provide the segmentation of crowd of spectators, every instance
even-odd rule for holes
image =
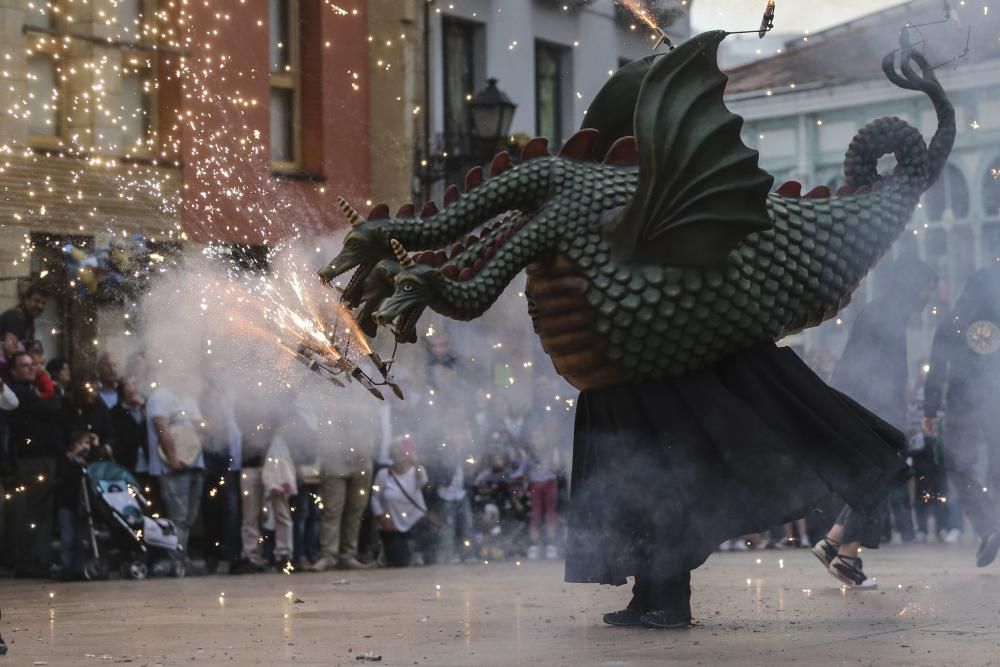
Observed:
[[[112,460],[135,475],[151,514],[173,521],[188,573],[297,572],[461,562],[508,558],[559,558],[565,528],[561,511],[566,495],[565,449],[570,445],[571,411],[523,405],[515,410],[505,396],[480,392],[477,413],[430,420],[422,407],[433,403],[433,389],[377,406],[370,396],[360,393],[358,418],[328,420],[302,401],[267,400],[267,386],[256,400],[233,396],[226,377],[210,372],[196,396],[139,351],[122,360],[111,350],[101,350],[92,368],[79,368],[62,357],[48,358],[34,334],[35,320],[45,311],[47,294],[33,286],[24,293],[20,304],[0,315],[0,372],[0,569],[16,576],[83,578],[91,533],[85,529],[85,491],[80,487],[83,467],[97,460]],[[429,375],[444,383],[457,377],[456,359],[438,348],[431,351]],[[153,574],[174,573],[169,562],[150,562]],[[538,378],[536,392],[551,392],[550,379]]]
[[[49,358],[35,335],[35,321],[46,308],[46,293],[32,286],[0,320],[0,569],[19,576],[79,578],[84,572],[87,532],[82,529],[81,464],[110,458],[136,475],[150,509],[172,521],[192,572],[316,571],[522,558],[559,558],[564,540],[569,456],[572,440],[572,401],[561,396],[558,378],[533,372],[531,385],[492,393],[471,381],[442,335],[426,339],[427,374],[419,380],[401,378],[408,400],[377,403],[364,393],[350,419],[328,418],[306,402],[280,398],[278,390],[263,386],[259,398],[232,395],[233,377],[209,372],[195,396],[136,351],[121,363],[112,350],[102,350],[92,368],[77,368],[62,356]],[[967,509],[975,531],[983,535],[994,523],[989,489],[1000,484],[980,484],[975,448],[987,444],[987,480],[1000,479],[993,413],[983,401],[1000,389],[999,363],[1000,319],[1000,268],[975,274],[952,315],[941,316],[929,358],[908,366],[906,449],[901,452],[915,474],[892,493],[883,531],[897,540],[958,542],[965,526],[962,509]],[[809,546],[824,534],[836,516],[836,498],[802,520],[720,545],[722,549]],[[806,362],[835,386],[836,355],[814,348]],[[939,415],[949,416],[950,434],[937,424]],[[150,562],[153,573],[169,573],[171,568]]]

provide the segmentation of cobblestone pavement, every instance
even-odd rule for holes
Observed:
[[[1000,563],[982,571],[975,568],[972,543],[957,546],[922,545],[886,548],[865,554],[867,572],[879,579],[876,591],[843,591],[806,550],[791,550],[717,554],[694,575],[696,627],[678,631],[609,628],[600,623],[601,612],[622,607],[629,597],[627,589],[562,583],[562,563],[529,562],[314,574],[203,577],[88,583],[0,580],[1,632],[10,649],[0,665],[99,665],[124,662],[139,665],[228,664],[360,665],[381,655],[381,665],[550,665],[737,664],[984,665],[1000,663]]]

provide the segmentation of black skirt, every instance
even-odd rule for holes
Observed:
[[[906,467],[899,455],[904,435],[855,402],[826,385],[790,349],[767,345],[734,355],[710,369],[679,378],[582,392],[577,404],[566,569],[566,581],[620,584],[639,570],[662,577],[676,576],[700,566],[724,540],[760,531],[801,517],[828,495],[835,492],[858,511],[869,511],[883,499],[891,485],[905,479]]]

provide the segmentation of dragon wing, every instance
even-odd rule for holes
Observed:
[[[634,115],[642,83],[658,54],[654,54],[631,61],[613,74],[595,96],[586,112],[581,129],[596,129],[600,133],[594,145],[594,156],[596,160],[602,161],[613,143],[621,138],[634,135]]]
[[[758,167],[758,153],[744,145],[739,135],[744,120],[724,107],[723,96],[727,79],[717,65],[717,49],[726,33],[717,30],[692,38],[652,64],[643,81],[633,119],[639,162],[639,183],[631,203],[611,222],[606,233],[615,252],[622,260],[680,266],[706,266],[724,263],[730,251],[748,235],[772,226],[765,203],[774,178]]]

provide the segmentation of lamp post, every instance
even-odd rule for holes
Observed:
[[[484,161],[492,157],[497,150],[499,142],[509,136],[514,113],[517,107],[504,92],[497,87],[497,78],[489,78],[486,87],[475,95],[469,104],[471,119],[471,135],[477,146],[474,155]]]
[[[485,88],[476,93],[468,103],[469,117],[469,129],[467,134],[455,138],[455,145],[445,145],[439,155],[432,154],[429,140],[423,155],[417,153],[415,171],[421,198],[425,200],[430,199],[433,185],[443,179],[451,179],[461,176],[461,172],[473,166],[488,162],[503,144],[507,143],[516,106],[504,92],[497,87],[497,79],[490,77]]]

